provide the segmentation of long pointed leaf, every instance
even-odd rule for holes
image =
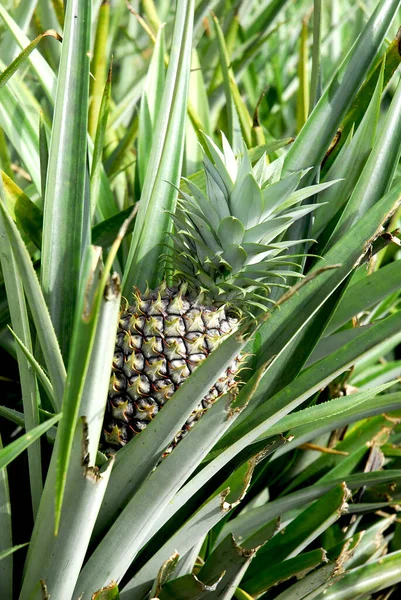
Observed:
[[[292,146],[285,160],[285,170],[289,172],[311,167],[318,167],[346,111],[350,105],[378,51],[389,27],[394,18],[401,3],[397,0],[381,0],[349,54],[344,60],[339,70],[314,109],[307,122]],[[311,180],[313,176],[312,170],[305,178]]]
[[[159,113],[149,161],[141,196],[140,208],[137,217],[123,282],[123,295],[129,298],[133,285],[143,288],[147,284],[151,287],[156,287],[158,274],[160,267],[160,245],[166,241],[166,235],[171,227],[171,221],[167,212],[175,207],[176,190],[173,186],[178,186],[183,156],[183,135],[187,101],[194,4],[194,0],[185,0],[177,4],[173,43],[162,99],[163,110]]]
[[[82,257],[88,240],[90,207],[85,194],[89,75],[89,60],[91,21],[91,0],[70,0],[67,6],[64,37],[58,80],[47,176],[42,249],[41,274],[42,287],[63,355],[67,357],[71,334],[71,327],[76,303]]]

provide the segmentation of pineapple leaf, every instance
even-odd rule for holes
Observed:
[[[35,358],[30,350],[26,346],[13,330],[9,328],[10,331],[18,345],[21,350],[28,361],[35,371],[40,381],[42,386],[52,404],[54,410],[57,410],[57,406],[54,397],[54,392],[53,387],[47,375],[41,366]],[[26,408],[23,413],[26,414]]]
[[[195,427],[160,464],[151,474],[125,506],[124,510],[114,523],[83,570],[77,584],[81,590],[94,589],[112,578],[119,579],[119,573],[125,572],[126,567],[142,547],[167,519],[164,514],[166,504],[164,499],[172,498],[182,485],[182,479],[190,476],[213,445],[216,437],[219,437],[237,415],[230,411],[229,406],[230,402],[216,402],[200,421],[201,428]],[[131,536],[125,536],[125,542],[122,543],[121,531],[126,528],[126,517],[136,524]],[[167,409],[175,408],[172,403],[177,404],[177,395],[187,387],[185,381],[163,411],[163,416],[167,416]],[[190,378],[192,386],[196,375],[205,377],[209,361],[207,359],[194,373],[194,378]],[[217,354],[227,353],[227,345],[231,341],[229,337],[213,354],[214,362]],[[158,453],[148,458],[148,467],[152,468],[160,458],[160,452],[165,448],[160,448]],[[147,502],[143,513],[139,515],[136,508],[142,497],[147,497]],[[106,570],[103,561],[98,559],[106,553],[109,557]],[[148,432],[153,424],[157,425],[157,416],[142,433]],[[107,511],[111,517],[110,508],[114,512],[117,507],[115,502]],[[154,516],[158,514],[158,519],[147,519],[148,512]],[[114,549],[113,558],[110,559],[110,547]],[[186,550],[191,547],[191,539],[186,536],[189,545]],[[121,493],[118,497],[118,505],[122,502]],[[164,487],[160,488],[160,481],[165,481]],[[121,481],[122,486],[126,489],[126,481]],[[129,445],[124,448],[127,457]],[[189,455],[193,456],[189,464],[188,460]],[[132,452],[136,444],[132,443]],[[151,503],[148,498],[154,498]],[[163,558],[168,558],[168,554]]]
[[[247,591],[254,594],[263,592],[274,586],[295,576],[299,577],[315,569],[327,561],[326,552],[321,547],[298,555],[291,558],[287,559],[280,564],[275,566],[274,570],[270,569],[266,570],[261,570],[260,573],[249,579],[244,587]]]
[[[353,283],[345,293],[331,320],[325,333],[326,337],[334,332],[358,314],[367,311],[385,298],[399,289],[399,282],[401,274],[401,265],[396,261],[385,266]]]
[[[30,257],[18,231],[13,221],[6,211],[2,203],[0,203],[0,209],[4,224],[14,255],[22,281],[24,289],[33,318],[41,348],[45,358],[46,364],[54,390],[58,409],[60,409],[63,395],[66,375],[65,369],[59,346],[45,301]]]
[[[13,546],[12,523],[12,514],[10,502],[10,498],[8,477],[7,468],[0,469],[0,503],[3,508],[0,512],[0,552],[7,552]],[[12,600],[13,586],[13,557],[10,555],[4,558],[1,566],[2,570],[2,576],[0,580],[0,590],[5,600]],[[0,452],[3,451],[2,439],[0,434]]]
[[[325,179],[342,179],[336,186],[322,193],[320,197],[321,201],[328,202],[317,213],[312,229],[314,236],[322,230],[330,221],[346,202],[360,175],[373,146],[380,109],[381,98],[383,89],[383,70],[382,70],[367,110],[355,134],[344,146],[336,161],[334,162]],[[352,163],[352,169],[348,168]]]
[[[224,569],[225,573],[217,588],[217,592],[221,598],[225,594],[233,594],[254,557],[258,548],[246,549],[235,542],[233,536],[229,535],[213,551],[199,572],[199,577],[203,580],[207,580],[215,574],[217,569]]]
[[[394,585],[401,581],[401,550],[379,558],[374,561],[351,570],[345,574],[343,578],[327,590],[324,595],[317,596],[318,600],[322,598],[329,600],[352,600],[358,595],[365,594],[369,594]]]
[[[343,147],[346,139],[354,127],[359,128],[364,116],[368,110],[368,106],[371,98],[375,96],[375,89],[380,79],[381,72],[384,64],[383,88],[387,87],[399,65],[401,60],[399,49],[400,35],[398,30],[395,38],[386,49],[385,53],[377,62],[364,83],[361,87],[345,117],[342,123],[342,134],[340,139],[328,157],[325,168],[330,168],[336,158]]]
[[[56,96],[47,176],[42,245],[41,266],[41,285],[58,338],[63,357],[68,357],[70,334],[70,325],[73,319],[80,276],[81,261],[88,244],[90,207],[88,194],[85,190],[87,139],[87,122],[89,71],[89,61],[88,50],[90,46],[91,4],[88,0],[81,2],[70,0],[67,10],[58,84]],[[62,152],[67,158],[60,163],[59,156]],[[70,127],[65,127],[65,123],[68,118]],[[77,223],[82,223],[82,228],[78,228]]]
[[[164,27],[160,27],[158,31],[152,57],[146,79],[146,83],[142,96],[138,130],[138,145],[137,168],[140,186],[143,187],[145,179],[147,166],[150,158],[152,142],[158,116],[162,103],[163,90],[166,76],[164,60],[165,50]]]
[[[291,147],[285,161],[285,172],[292,172],[312,166],[316,169],[322,160],[327,148],[335,134],[338,127],[364,79],[381,45],[389,27],[395,16],[400,5],[400,0],[381,0],[377,6],[355,44],[337,71],[335,76],[320,99],[302,130]],[[314,172],[310,171],[306,179],[309,181],[313,178]]]
[[[258,218],[262,204],[261,191],[252,173],[248,173],[243,179],[236,183],[230,195],[230,199],[229,201],[231,213],[237,217],[243,224],[246,229]],[[255,206],[256,208],[256,215],[255,212]]]
[[[222,246],[225,250],[231,243],[237,244],[241,244],[244,238],[245,229],[241,222],[238,218],[230,216],[232,217],[226,217],[223,219],[221,221],[218,228],[217,234]]]
[[[4,220],[0,215],[0,263],[7,296],[13,300],[9,307],[12,325],[26,344],[28,353],[32,354],[32,341],[27,306],[22,283],[19,275],[16,261],[11,246],[8,241]],[[21,350],[17,349],[17,358],[20,376],[24,412],[27,433],[39,424],[38,406],[39,402],[37,383],[35,375]],[[28,449],[32,506],[35,515],[37,511],[42,493],[42,472],[41,449],[40,444],[35,444]],[[0,173],[0,204],[5,203],[5,194]],[[56,410],[56,403],[53,404]]]
[[[0,124],[7,138],[11,140],[12,145],[28,171],[37,191],[41,192],[39,149],[39,116],[40,110],[38,104],[26,87],[21,81],[13,76],[6,85],[0,88]],[[0,69],[4,69],[5,65],[0,61]],[[23,109],[29,105],[30,110]],[[23,131],[23,135],[18,134]]]
[[[183,153],[183,132],[187,101],[194,1],[188,0],[177,5],[171,54],[161,101],[164,110],[159,113],[154,133],[151,151],[141,195],[141,200],[123,279],[123,295],[128,296],[133,286],[136,285],[143,288],[145,280],[152,287],[157,286],[159,271],[159,244],[165,241],[167,232],[171,229],[169,217],[165,211],[173,209],[175,205],[176,191],[170,184],[178,185]]]
[[[53,425],[60,420],[62,414],[60,413],[51,418],[32,429],[19,438],[9,444],[0,451],[0,469],[3,469],[32,444],[37,440]]]
[[[53,72],[47,61],[45,59],[39,52],[28,53],[27,58],[37,77],[42,86],[43,91],[45,92],[49,100],[52,102],[54,97],[56,80]],[[31,42],[19,25],[12,17],[2,4],[0,6],[0,16],[2,19],[9,32],[21,50],[30,46]]]
[[[259,552],[247,571],[242,584],[245,590],[252,594],[259,593],[264,590],[258,590],[246,583],[253,578],[258,579],[258,575],[261,571],[261,565],[266,563],[270,566],[265,572],[266,577],[273,578],[269,570],[275,570],[276,565],[287,559],[296,556],[326,529],[340,518],[342,514],[346,513],[348,508],[347,501],[351,495],[345,484],[341,483],[327,492],[309,506],[287,525],[283,533],[278,533],[267,542]]]
[[[229,490],[227,489],[212,498],[180,529],[168,540],[124,587],[122,591],[125,594],[137,595],[138,597],[145,594],[149,589],[153,580],[156,576],[159,565],[163,563],[174,551],[177,551],[181,557],[215,525],[222,519],[227,516],[227,514],[235,505],[235,503],[227,503],[226,497]],[[213,579],[213,574],[206,576],[206,572],[204,577],[199,574],[201,581],[209,581]],[[220,565],[220,575],[223,571]]]
[[[375,141],[372,151],[354,188],[351,196],[338,222],[326,247],[331,247],[335,241],[341,238],[348,229],[353,225],[377,202],[377,198],[382,196],[389,190],[401,153],[401,79],[381,129]]]

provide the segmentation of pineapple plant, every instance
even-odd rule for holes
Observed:
[[[354,7],[347,1],[212,2],[188,0],[178,2],[69,0],[65,2],[6,0],[0,4],[0,392],[0,596],[2,600],[184,600],[191,598],[250,600],[369,600],[396,597],[401,583],[400,491],[401,475],[400,343],[401,339],[399,226],[400,214],[401,85],[398,78],[400,0],[370,0]]]
[[[224,339],[238,329],[242,314],[266,310],[272,287],[289,288],[288,282],[302,275],[289,269],[293,264],[287,251],[299,240],[282,241],[282,237],[293,223],[316,208],[316,204],[299,206],[303,200],[329,187],[329,183],[297,189],[304,173],[300,172],[281,178],[282,161],[278,159],[267,166],[265,153],[252,168],[246,146],[238,162],[227,140],[223,135],[223,154],[211,139],[205,138],[217,163],[205,157],[205,173],[207,185],[207,195],[193,183],[186,181],[192,196],[184,192],[173,218],[175,225],[172,253],[166,257],[169,271],[178,283],[169,288],[164,280],[157,289],[141,294],[137,289],[133,295],[134,304],[125,306],[120,315],[104,429],[104,447],[120,447],[142,431],[178,388]],[[187,432],[214,401],[236,387],[235,377],[243,359],[239,356],[218,379],[175,437],[174,444]]]

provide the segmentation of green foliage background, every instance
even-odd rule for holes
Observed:
[[[0,379],[2,448],[0,452],[0,598],[5,599],[198,599],[330,600],[396,598],[401,580],[401,532],[398,514],[401,474],[401,413],[400,210],[401,89],[398,72],[400,0],[269,0],[134,0],[128,5],[122,0],[4,0],[0,5]],[[304,184],[341,180],[318,194],[316,216],[307,215],[287,232],[287,240],[303,240],[296,249],[295,267],[305,278],[255,321],[246,321],[241,336],[230,336],[190,378],[142,433],[108,461],[98,451],[121,295],[129,299],[133,285],[156,287],[162,277],[160,254],[170,231],[179,187],[186,190],[185,177],[205,189],[202,155],[209,152],[204,133],[221,145],[221,130],[237,153],[247,144],[253,164],[265,153],[267,163],[282,163],[282,177],[305,168]],[[162,463],[158,461],[178,428],[239,351],[251,354],[238,398],[222,397]]]

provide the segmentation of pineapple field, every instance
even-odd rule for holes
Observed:
[[[0,0],[0,600],[397,600],[401,588],[401,0]]]

